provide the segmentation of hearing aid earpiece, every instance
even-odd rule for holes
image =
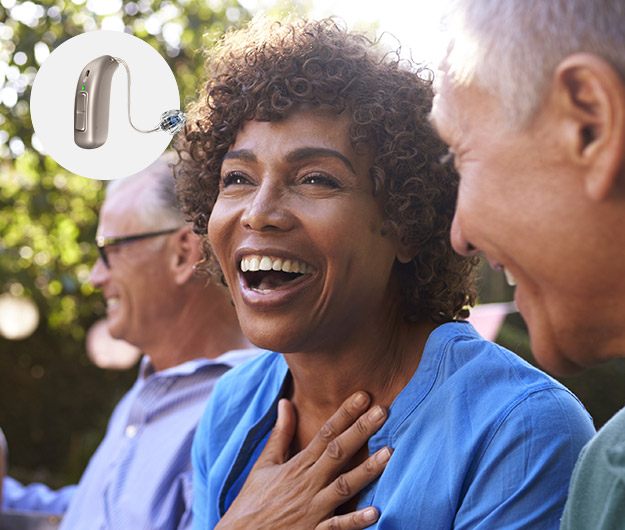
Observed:
[[[133,124],[130,109],[130,94],[131,80],[129,68],[124,60],[110,55],[104,55],[88,63],[81,72],[76,89],[74,113],[74,141],[80,148],[93,149],[101,146],[106,142],[108,134],[110,95],[111,84],[113,75],[120,63],[125,67],[127,74],[128,98],[128,118],[131,126],[137,131],[143,133],[150,133],[158,131],[165,131],[172,135],[180,131],[186,122],[186,115],[180,110],[171,110],[163,113],[157,126],[148,130],[139,129]]]
[[[159,123],[159,128],[164,131],[172,135],[172,136],[181,130],[184,126],[186,122],[186,115],[182,111],[178,110],[172,110],[164,112],[161,116],[161,119]]]

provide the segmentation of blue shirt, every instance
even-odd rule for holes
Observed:
[[[105,437],[91,459],[77,487],[54,492],[41,485],[24,486],[9,483],[3,505],[12,508],[60,513],[67,509],[61,525],[63,530],[106,529],[148,529],[153,530],[190,528],[192,495],[190,452],[194,432],[216,380],[229,369],[257,355],[259,350],[234,350],[214,359],[199,358],[156,373],[148,357],[143,357],[138,379],[114,410]]]
[[[382,476],[360,493],[359,508],[374,505],[382,512],[379,522],[371,528],[404,530],[409,528],[470,530],[483,529],[557,529],[566,498],[567,487],[577,457],[582,447],[594,434],[592,420],[576,397],[560,384],[507,350],[485,340],[467,322],[453,322],[439,326],[429,337],[416,373],[392,404],[387,421],[368,443],[370,454],[389,444],[394,452]],[[194,529],[213,528],[238,494],[252,466],[265,444],[276,417],[277,401],[281,398],[288,367],[283,357],[275,353],[267,353],[250,363],[231,371],[218,382],[197,430],[192,452],[194,471]]]

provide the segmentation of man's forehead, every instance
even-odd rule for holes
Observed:
[[[430,122],[447,143],[451,142],[449,136],[453,130],[458,128],[459,124],[460,116],[458,105],[457,106],[458,91],[448,79],[441,79],[437,85],[437,89],[433,101],[432,109],[429,116]],[[448,78],[444,73],[440,72],[444,78]]]
[[[133,186],[129,185],[117,190],[105,199],[100,212],[98,226],[98,235],[109,237],[140,232],[143,227],[140,212],[143,202],[143,194]]]

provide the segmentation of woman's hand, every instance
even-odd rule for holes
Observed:
[[[364,462],[350,471],[342,473],[346,464],[386,420],[387,412],[378,405],[365,413],[370,402],[369,396],[363,392],[357,392],[345,401],[337,411],[324,425],[306,448],[291,458],[287,459],[289,448],[295,432],[296,419],[292,404],[285,398],[278,403],[278,418],[266,446],[251,471],[240,493],[217,526],[216,530],[250,529],[333,530],[358,530],[366,528],[377,521],[379,514],[376,508],[370,507],[340,516],[333,516],[334,510],[359,492],[382,473],[391,455],[391,449],[386,447],[372,455]]]

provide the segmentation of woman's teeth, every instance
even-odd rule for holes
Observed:
[[[270,271],[270,270],[291,273],[295,273],[304,274],[313,272],[313,267],[301,261],[288,259],[276,258],[268,256],[246,256],[241,260],[240,267],[241,272]]]

